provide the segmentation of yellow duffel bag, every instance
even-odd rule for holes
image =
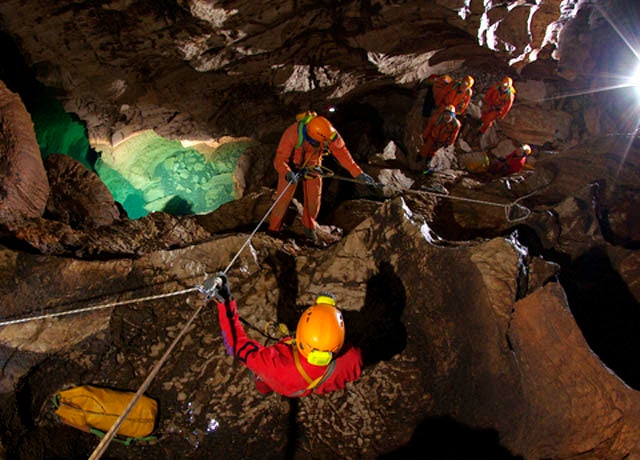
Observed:
[[[134,396],[135,392],[126,392],[86,385],[58,392],[52,399],[56,408],[56,413],[62,422],[81,430],[95,433],[97,429],[105,433],[109,430],[126,408]],[[157,404],[155,400],[143,395],[136,403],[116,433],[121,436],[133,438],[142,438],[151,434],[154,429],[157,412]]]

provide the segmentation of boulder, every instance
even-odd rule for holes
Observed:
[[[49,185],[41,157],[31,118],[19,96],[11,91],[0,81],[0,152],[0,224],[22,218],[41,217],[44,211],[49,193]]]
[[[68,224],[73,228],[96,228],[113,224],[120,216],[120,212],[109,190],[96,174],[84,167],[81,163],[66,155],[56,154],[48,156],[45,163],[51,190],[46,210],[53,219]]]

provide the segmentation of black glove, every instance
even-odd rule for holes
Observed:
[[[297,174],[290,170],[289,172],[288,170],[285,176],[286,179],[289,183],[293,184],[297,183],[297,182],[299,178]]]
[[[215,276],[221,280],[221,285],[217,287],[216,292],[216,299],[220,302],[228,303],[231,298],[231,293],[229,284],[227,276],[223,272],[219,272]]]
[[[370,185],[374,185],[375,184],[375,180],[369,175],[363,172],[364,173],[359,174],[355,179],[360,182],[366,184]]]

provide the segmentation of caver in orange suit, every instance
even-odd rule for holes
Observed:
[[[439,148],[448,146],[454,143],[460,131],[461,123],[455,118],[455,108],[449,105],[438,111],[431,116],[425,129],[422,134],[424,143],[419,153],[421,157],[429,160],[435,156],[435,153]]]
[[[288,181],[287,173],[297,173],[300,169],[321,165],[324,150],[332,154],[338,161],[353,177],[363,181],[373,183],[371,177],[362,172],[361,168],[354,162],[342,138],[326,118],[319,116],[307,116],[287,128],[281,137],[273,164],[279,175],[276,197],[280,195],[290,182],[289,187],[274,207],[270,219],[269,230],[275,232],[280,230],[281,224],[298,184]],[[302,222],[305,228],[313,232],[316,227],[316,219],[320,209],[322,182],[321,177],[311,177],[302,179],[304,202]],[[314,129],[319,127],[319,131],[332,133],[324,142],[316,142],[314,138],[308,136],[309,132],[317,133]]]
[[[433,94],[435,105],[436,107],[440,107],[443,103],[444,98],[448,92],[453,81],[452,77],[446,74],[444,75],[433,74],[428,77],[427,82],[432,86],[433,90]]]
[[[509,77],[505,77],[501,82],[491,87],[487,92],[484,98],[484,104],[481,117],[482,123],[480,130],[483,134],[492,126],[496,119],[503,119],[511,109],[515,98],[515,90],[513,86],[513,80]]]
[[[456,116],[459,117],[465,113],[471,99],[473,93],[472,88],[474,80],[471,76],[465,76],[462,80],[454,82],[448,85],[448,90],[442,99],[442,105],[451,105],[455,107],[456,111]]]

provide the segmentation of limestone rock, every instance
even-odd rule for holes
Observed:
[[[511,138],[520,143],[526,143],[536,145],[542,145],[548,142],[553,142],[558,139],[564,141],[570,138],[569,132],[570,132],[571,115],[565,112],[552,110],[545,110],[541,108],[527,105],[516,105],[503,120],[497,121],[497,127]]]
[[[523,373],[519,381],[523,391],[530,399],[530,403],[525,410],[523,420],[533,420],[543,416],[548,422],[549,431],[525,430],[519,432],[514,439],[525,458],[562,457],[572,452],[590,452],[591,458],[635,456],[640,455],[640,447],[637,442],[637,434],[633,435],[639,428],[637,399],[632,397],[627,386],[605,368],[587,346],[566,305],[562,289],[556,284],[549,284],[516,304],[513,319],[508,333],[515,357]],[[570,427],[581,425],[585,430],[575,431]],[[616,439],[616,443],[608,443],[609,439]]]
[[[0,152],[1,171],[0,178],[0,223],[4,223],[15,219],[37,217],[43,215],[49,192],[49,186],[33,128],[31,118],[19,96],[7,89],[4,83],[0,81],[0,141],[2,145]]]
[[[120,217],[120,213],[109,190],[95,173],[88,170],[80,163],[68,156],[55,154],[48,157],[45,164],[51,189],[51,193],[47,205],[47,210],[54,218],[73,227],[96,228],[110,225]]]

